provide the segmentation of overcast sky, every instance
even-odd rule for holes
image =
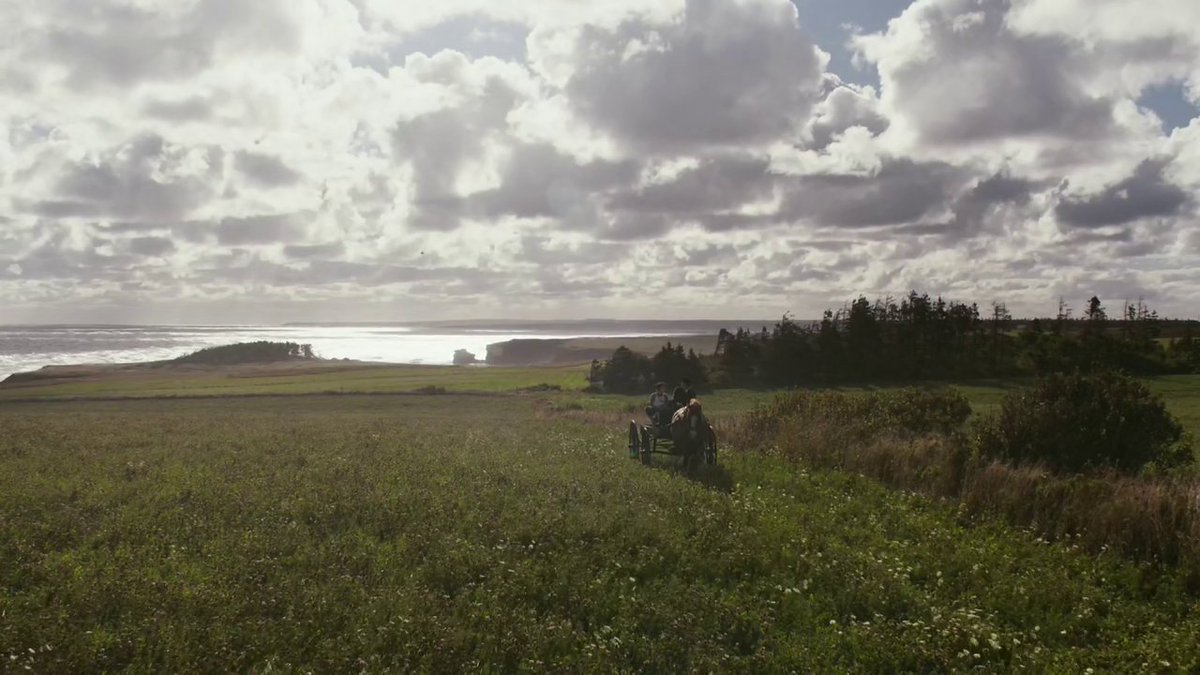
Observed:
[[[0,322],[251,322],[496,317],[648,317],[813,316],[854,296],[900,295],[913,288],[964,301],[1006,301],[1017,315],[1052,314],[1059,295],[1078,308],[1093,293],[1118,312],[1123,300],[1143,297],[1166,315],[1200,317],[1200,2],[1191,0],[459,0],[7,0],[0,13]]]

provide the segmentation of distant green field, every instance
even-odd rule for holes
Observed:
[[[115,377],[95,382],[70,382],[47,385],[0,388],[0,401],[39,399],[285,395],[333,393],[402,393],[437,387],[451,393],[479,392],[488,393],[513,392],[545,384],[562,388],[563,393],[551,397],[559,403],[600,412],[637,412],[643,405],[644,396],[600,395],[584,394],[588,366],[525,367],[473,367],[402,365],[351,368],[329,372],[306,372],[260,375],[194,373],[183,377],[168,371],[135,377]],[[1142,378],[1152,390],[1162,395],[1170,411],[1191,431],[1200,436],[1200,375],[1176,375]],[[976,415],[996,411],[1005,392],[1027,384],[1028,380],[989,380],[958,383],[925,383],[920,386],[953,386],[968,398]],[[718,390],[702,396],[707,410],[718,417],[743,413],[776,397],[778,390]],[[894,387],[888,385],[880,387],[834,387],[845,392]]]
[[[1172,573],[1092,556],[995,525],[963,527],[952,508],[839,473],[810,472],[768,457],[724,451],[720,466],[691,481],[673,471],[670,457],[650,469],[624,457],[622,428],[549,412],[541,396],[327,396],[0,404],[0,670],[44,672],[410,671],[691,672],[944,672],[965,670],[1055,672],[1193,672],[1200,667],[1200,606]],[[724,392],[709,399],[715,407],[743,410],[764,394]],[[596,409],[617,410],[637,399],[598,397]],[[567,393],[548,398],[571,411]]]
[[[580,390],[586,386],[587,366],[546,367],[539,368],[399,365],[361,367],[325,372],[289,372],[247,375],[235,370],[228,373],[181,373],[177,371],[164,371],[133,375],[117,375],[98,381],[65,382],[47,385],[0,388],[0,401],[36,398],[107,398],[136,397],[284,395],[328,393],[383,393],[410,392],[429,387],[439,387],[451,392],[491,392],[510,391],[547,384],[569,390]]]
[[[1200,375],[1171,375],[1139,378],[1153,391],[1161,395],[1169,411],[1180,419],[1186,429],[1200,436]],[[975,414],[986,414],[998,410],[1004,394],[1028,382],[1022,381],[1000,381],[952,385],[967,397]]]
[[[1142,378],[1149,388],[1162,396],[1167,407],[1188,429],[1200,437],[1200,375],[1173,375]],[[917,386],[950,386],[961,392],[969,401],[975,414],[988,414],[997,411],[1004,394],[1031,383],[1026,380],[991,380],[962,383],[930,383]],[[717,416],[745,413],[757,405],[771,401],[780,392],[771,390],[741,390],[731,389],[712,392],[702,396],[706,411]],[[602,411],[636,411],[642,409],[644,396],[596,396],[577,392],[558,395],[559,402],[571,402],[583,409]],[[889,385],[874,387],[844,386],[832,388],[841,391],[862,391],[893,388],[897,386]]]

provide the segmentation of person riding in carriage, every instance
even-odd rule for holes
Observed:
[[[682,378],[680,385],[675,388],[672,398],[676,410],[686,407],[691,402],[697,398],[696,393],[689,378]]]
[[[659,427],[667,425],[676,409],[672,404],[672,399],[667,392],[667,384],[664,382],[658,382],[655,386],[655,391],[650,395],[649,404],[645,410],[653,425]]]

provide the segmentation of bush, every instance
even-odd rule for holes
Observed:
[[[711,389],[720,389],[733,387],[735,383],[732,377],[725,370],[715,370],[709,374],[708,383]]]
[[[975,442],[980,454],[1011,463],[1042,463],[1056,471],[1079,472],[1091,469],[1110,468],[1126,472],[1137,472],[1151,463],[1163,466],[1191,463],[1192,455],[1179,422],[1166,410],[1162,399],[1137,380],[1114,373],[1053,375],[1040,379],[1034,387],[1009,394],[1003,399],[1000,413],[983,419],[976,427]]]

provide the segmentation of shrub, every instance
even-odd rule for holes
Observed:
[[[538,384],[517,389],[517,391],[522,392],[536,393],[539,392],[562,392],[562,385],[544,383],[540,383]]]
[[[1012,463],[1043,463],[1056,471],[1075,472],[1108,467],[1127,472],[1137,472],[1152,462],[1161,465],[1176,465],[1190,462],[1192,457],[1179,422],[1167,411],[1161,398],[1135,379],[1113,373],[1053,375],[1041,379],[1031,388],[1010,393],[1002,400],[1000,413],[983,419],[976,427],[975,441],[979,454]]]
[[[551,412],[580,411],[586,409],[580,400],[567,400],[565,401],[555,401],[549,402],[549,408]]]
[[[732,377],[725,370],[715,370],[709,374],[708,381],[709,385],[713,390],[733,387],[735,383]]]

